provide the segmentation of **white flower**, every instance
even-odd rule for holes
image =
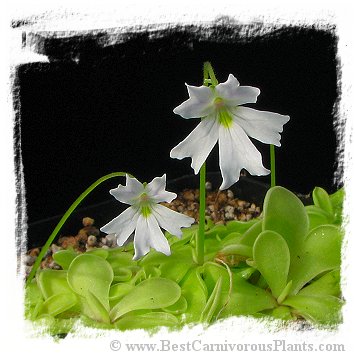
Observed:
[[[220,190],[226,189],[239,180],[241,168],[246,168],[251,175],[266,175],[271,172],[263,167],[261,155],[248,137],[249,136],[258,140],[263,143],[272,144],[280,146],[280,134],[285,123],[289,121],[289,116],[269,112],[261,111],[239,106],[248,103],[255,103],[260,92],[258,88],[247,86],[240,86],[238,81],[231,73],[227,81],[214,87],[200,86],[201,87],[191,86],[186,84],[190,98],[174,109],[174,113],[186,118],[201,118],[201,122],[197,126],[184,140],[171,150],[170,157],[180,159],[192,157],[192,167],[197,174],[218,140],[219,148],[219,162],[223,180]]]
[[[182,234],[181,227],[189,227],[194,221],[194,219],[185,215],[176,212],[158,203],[163,202],[170,202],[176,198],[176,194],[165,190],[166,182],[166,174],[161,177],[156,177],[149,183],[144,185],[136,179],[126,175],[126,186],[120,185],[115,189],[110,190],[110,194],[114,196],[120,202],[131,205],[117,217],[101,228],[100,230],[108,234],[115,234],[117,239],[117,245],[122,246],[135,229],[134,242],[135,254],[133,258],[135,261],[148,253],[151,248],[170,256],[170,247],[167,240],[162,232],[160,227],[180,238]]]

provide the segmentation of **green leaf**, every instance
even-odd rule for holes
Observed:
[[[177,263],[186,262],[194,263],[192,255],[192,247],[188,245],[179,246],[175,249],[171,248],[171,255],[167,256],[159,252],[152,250],[138,261],[140,266],[153,265],[159,265],[168,262],[173,262]]]
[[[108,257],[108,253],[109,254],[107,249],[99,248],[95,248],[85,252],[84,255],[96,255],[104,259],[106,259]]]
[[[333,224],[340,225],[341,225],[342,221],[343,203],[345,195],[345,191],[343,187],[336,192],[330,195],[330,199],[334,212],[334,219]]]
[[[123,317],[115,323],[115,327],[120,330],[146,329],[155,329],[162,326],[171,327],[175,327],[179,325],[178,319],[173,315],[169,313],[163,312],[148,312],[148,313],[137,315],[127,315]]]
[[[124,251],[127,251],[127,246],[125,245],[121,246],[117,246],[109,249],[110,250],[106,250],[108,253],[107,260],[111,259],[112,258],[116,255]]]
[[[52,296],[45,300],[41,306],[41,307],[38,313],[39,316],[46,314],[53,316],[53,317],[61,313],[66,311],[74,306],[78,301],[74,293],[61,293]]]
[[[242,234],[238,232],[232,232],[229,234],[223,239],[222,244],[223,247],[230,245],[236,244],[240,244],[240,241],[242,237]]]
[[[221,306],[221,302],[222,282],[222,277],[219,277],[211,294],[204,309],[201,314],[200,322],[203,322],[210,323],[214,315],[218,313],[217,309]]]
[[[263,223],[260,219],[259,221],[255,222],[242,236],[239,243],[245,245],[252,247],[253,247],[255,241],[258,236],[262,231],[262,227]]]
[[[146,279],[152,277],[159,276],[159,273],[154,276],[148,275],[146,272],[147,267],[145,267],[140,269],[139,269],[131,279],[131,280],[127,282],[129,284],[133,286],[137,285],[137,284]]]
[[[278,304],[281,304],[289,294],[292,286],[292,281],[289,281],[282,292],[277,299]]]
[[[237,270],[234,270],[234,275],[238,275],[239,276],[245,280],[248,280],[256,271],[256,269],[252,267],[249,267],[245,268],[241,268]],[[260,277],[262,277],[261,275]]]
[[[99,299],[98,299],[94,293],[93,294],[89,288],[85,297],[89,308],[90,308],[91,312],[91,313],[90,317],[93,318],[96,322],[110,323],[110,319],[108,311],[103,305]]]
[[[38,317],[38,313],[39,313],[43,305],[43,299],[40,299],[36,304],[32,310],[25,312],[27,313],[27,317],[29,317],[29,319],[34,320]]]
[[[241,234],[245,232],[252,226],[256,223],[262,221],[259,219],[251,219],[253,220],[245,221],[240,221],[236,220],[228,221],[226,224],[227,231],[230,233],[230,232],[234,232],[241,233]]]
[[[109,299],[110,301],[117,300],[121,298],[130,292],[130,291],[135,287],[131,285],[126,283],[119,283],[112,285],[110,288],[109,295]]]
[[[307,283],[321,273],[339,268],[341,261],[341,252],[342,232],[339,227],[332,225],[324,225],[316,228],[311,231],[305,240],[303,249],[296,258],[295,262],[290,266],[289,279],[293,281],[291,294],[295,294]]]
[[[308,232],[309,220],[304,205],[298,197],[290,191],[280,186],[276,186],[270,189],[269,189],[265,197],[263,214],[264,216],[262,229],[263,231],[267,230],[274,231],[281,235],[285,240],[288,246],[290,252],[291,266],[294,259],[301,250],[306,236]]]
[[[215,255],[222,247],[223,246],[220,238],[217,234],[216,236],[212,238],[206,239],[204,245],[205,259],[210,256],[213,258]]]
[[[128,312],[141,309],[156,309],[170,306],[176,302],[181,296],[181,287],[173,281],[165,278],[155,277],[143,281],[135,287],[125,296],[119,301],[117,305],[113,307],[110,313],[111,320],[115,321]]]
[[[174,261],[170,262],[166,262],[162,264],[159,268],[161,272],[161,277],[167,278],[172,280],[178,283],[181,281],[188,271],[192,266],[192,263],[186,262],[182,262],[178,264]]]
[[[271,315],[272,316],[275,318],[285,320],[291,320],[293,319],[290,308],[286,306],[279,306],[272,310]]]
[[[321,295],[315,296],[299,295],[294,296],[289,296],[283,303],[283,305],[289,306],[295,309],[297,313],[306,319],[315,323],[324,324],[338,324],[341,320],[341,309],[343,302],[339,299],[333,296]]]
[[[260,273],[260,275],[256,283],[256,287],[257,286],[264,289],[268,289],[269,287],[268,283],[267,282],[264,277]],[[255,275],[254,276],[255,278]]]
[[[161,271],[158,267],[151,265],[146,265],[145,267],[144,265],[143,271],[145,274],[145,278],[160,277],[161,275]]]
[[[71,293],[72,291],[69,286],[67,282],[67,270],[59,270],[45,269],[40,271],[37,277],[38,285],[40,288],[44,298],[47,299],[51,296],[58,294],[65,293]]]
[[[230,298],[231,288],[231,278],[229,272],[225,267],[219,264],[211,262],[207,262],[202,266],[203,274],[203,278],[210,296],[204,309],[201,319],[205,322],[211,322],[211,320],[217,318],[219,313],[225,306]]]
[[[239,244],[231,244],[233,245],[229,245],[222,248],[219,253],[225,255],[236,255],[241,256],[246,258],[250,258],[253,257],[253,248],[247,245]]]
[[[340,270],[336,269],[327,273],[321,277],[305,287],[298,292],[298,295],[305,295],[309,296],[316,295],[328,295],[338,297],[340,296]]]
[[[187,228],[183,228],[181,229],[183,234],[181,238],[178,237],[169,233],[170,232],[165,232],[165,235],[169,242],[171,249],[176,249],[190,242],[198,230],[198,225],[192,225],[191,227]]]
[[[144,267],[145,266],[158,265],[168,261],[171,256],[170,257],[163,254],[163,253],[155,251],[156,250],[150,250],[147,254],[138,260],[140,266]]]
[[[37,316],[40,309],[43,303],[43,296],[41,291],[37,284],[35,279],[33,279],[32,282],[28,283],[26,287],[25,288],[25,316],[27,319],[34,320]]]
[[[132,267],[137,266],[137,262],[133,260],[133,256],[132,253],[126,252],[117,252],[113,255],[109,255],[107,258],[107,262],[110,264],[115,275],[119,276],[122,271],[122,268],[128,268]]]
[[[115,328],[113,324],[111,323],[107,323],[107,321],[104,322],[100,316],[100,319],[99,320],[95,320],[92,316],[91,318],[88,314],[83,313],[80,317],[80,325],[84,326],[85,327],[89,327],[97,329],[105,330],[109,329],[113,329]],[[106,318],[107,316],[107,312],[105,312],[104,314]],[[92,313],[90,310],[90,314],[92,315]]]
[[[257,268],[260,272],[267,282],[275,298],[279,297],[286,286],[288,273],[290,264],[290,253],[286,242],[281,235],[272,231],[263,231],[256,240],[253,249],[253,255]]]
[[[231,297],[227,305],[221,313],[221,317],[227,317],[237,315],[250,315],[267,309],[271,309],[277,307],[276,301],[271,294],[264,290],[249,283],[238,275],[233,275],[233,288],[232,292]]]
[[[209,295],[211,295],[214,289],[219,278],[222,278],[222,291],[227,294],[228,294],[230,287],[230,278],[228,272],[225,268],[225,267],[213,262],[206,262],[203,266],[202,268],[203,272],[203,279],[206,285],[208,292]]]
[[[223,224],[219,224],[215,225],[209,229],[206,230],[205,235],[206,238],[211,238],[216,236],[217,235],[222,236],[227,234],[227,229],[225,225]]]
[[[176,302],[172,305],[161,309],[164,311],[175,315],[178,315],[184,313],[187,309],[187,302],[184,296],[182,295],[181,295],[177,302]]]
[[[206,286],[200,275],[201,267],[196,267],[198,268],[193,268],[184,280],[182,284],[182,295],[186,298],[187,304],[187,309],[185,313],[185,319],[187,323],[191,322],[195,322],[199,321],[202,311],[206,304],[207,300],[207,294],[208,294]]]
[[[132,270],[131,272],[130,268],[122,267],[118,267],[120,268],[115,268],[113,281],[116,282],[122,282],[129,281],[132,277]]]
[[[54,253],[53,256],[54,261],[59,265],[65,270],[67,270],[69,267],[74,258],[79,254],[72,249],[68,249],[66,250],[60,250]]]
[[[331,202],[333,208],[340,207],[342,207],[345,196],[345,192],[344,188],[341,188],[334,193],[330,195],[329,194],[329,198]]]
[[[41,291],[35,280],[34,280],[26,286],[25,291],[25,302],[26,306],[30,307],[36,305],[38,301],[42,300],[43,296]]]
[[[315,187],[312,193],[312,195],[313,201],[315,205],[323,210],[332,218],[334,214],[332,205],[328,194],[323,188],[319,187]]]
[[[307,213],[309,218],[309,229],[310,231],[317,227],[321,225],[331,224],[332,220],[330,219],[329,214],[322,209],[318,207],[313,205],[310,205],[305,207]]]
[[[84,298],[91,298],[92,294],[99,300],[106,310],[109,310],[109,291],[113,278],[113,272],[111,267],[107,261],[100,257],[95,255],[78,255],[72,262],[68,271],[68,282],[73,291]],[[89,289],[91,293],[88,293]]]

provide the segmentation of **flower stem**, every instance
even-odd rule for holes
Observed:
[[[200,200],[199,207],[199,223],[198,236],[196,241],[197,259],[197,263],[201,266],[204,262],[204,251],[205,229],[205,214],[206,200],[205,196],[206,178],[206,163],[204,163],[200,170],[200,183],[199,202]]]
[[[199,222],[198,235],[196,241],[196,245],[197,263],[202,266],[204,262],[204,252],[205,230],[205,218],[206,200],[205,196],[206,180],[206,162],[204,162],[200,170],[200,176],[199,211]],[[203,71],[203,84],[206,86],[217,86],[218,82],[215,76],[211,63],[207,61],[208,62],[204,62]]]
[[[275,150],[274,145],[270,144],[270,159],[271,183],[270,183],[272,188],[273,187],[276,185],[276,177],[275,160]]]
[[[217,86],[218,84],[218,82],[215,76],[213,68],[210,62],[206,61],[208,62],[204,62],[204,84],[207,85],[211,82],[212,86]],[[210,81],[209,79],[210,77]]]
[[[85,197],[99,185],[105,181],[114,177],[124,176],[127,174],[131,176],[130,174],[123,172],[116,172],[109,174],[102,177],[96,181],[81,194],[69,208],[58,223],[45,244],[42,248],[33,266],[27,279],[26,284],[27,286],[31,282],[37,271],[45,254],[46,254],[50,246],[54,240],[56,236],[66,221],[79,204],[82,202]]]

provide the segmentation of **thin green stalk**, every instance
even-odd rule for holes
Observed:
[[[205,192],[206,182],[206,163],[203,164],[200,170],[200,192],[199,199],[200,197],[199,216],[199,222],[198,235],[196,241],[196,249],[197,263],[201,266],[204,262],[204,252],[205,230],[205,222],[206,196]],[[218,83],[213,70],[212,66],[210,62],[204,62],[203,71],[203,84],[206,86],[210,86],[215,87]]]
[[[215,76],[213,68],[210,62],[204,62],[204,84],[207,80],[208,83],[208,76],[210,79],[209,83],[213,84],[212,85],[212,86],[216,86],[218,83],[218,82]]]
[[[197,261],[198,264],[201,265],[204,263],[204,252],[205,230],[205,215],[206,199],[205,195],[206,179],[206,163],[204,163],[200,170],[200,186],[199,201],[200,199],[199,208],[199,221],[198,236],[196,241]]]
[[[271,183],[270,182],[272,188],[273,187],[276,185],[276,177],[275,160],[275,150],[274,145],[271,144],[270,147],[270,159]]]
[[[81,194],[69,208],[63,216],[49,237],[47,241],[41,250],[33,266],[27,279],[26,284],[27,286],[31,282],[40,266],[42,260],[56,236],[66,221],[79,204],[82,202],[85,197],[99,185],[105,181],[114,177],[124,176],[127,174],[131,176],[130,174],[123,172],[116,172],[109,174],[102,177],[96,181]]]

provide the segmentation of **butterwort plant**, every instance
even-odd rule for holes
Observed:
[[[226,189],[239,180],[241,169],[245,168],[253,175],[266,175],[271,172],[263,166],[261,154],[252,143],[248,135],[264,143],[279,146],[283,125],[289,121],[289,116],[243,107],[248,103],[255,103],[260,92],[258,88],[247,86],[240,86],[239,82],[231,73],[228,77],[227,81],[219,84],[210,63],[205,61],[203,85],[198,87],[187,85],[190,98],[177,107],[173,111],[184,118],[201,118],[201,121],[188,137],[170,151],[170,157],[180,159],[187,157],[192,157],[192,167],[196,174],[200,171],[199,231],[196,240],[196,259],[198,264],[204,264],[205,211],[206,159],[217,141],[219,145],[219,160],[223,181],[219,190]],[[119,172],[102,177],[91,186],[73,203],[55,229],[42,250],[30,273],[29,278],[33,278],[41,260],[66,220],[83,199],[99,184],[115,176],[126,176],[126,186],[120,185],[109,192],[119,201],[131,206],[101,229],[104,233],[116,235],[118,246],[122,246],[134,231],[135,260],[147,254],[151,248],[170,256],[170,248],[159,226],[176,236],[181,237],[181,228],[191,226],[193,219],[173,211],[159,204],[161,202],[170,202],[176,198],[176,194],[165,191],[166,176],[154,178],[149,184],[140,182],[130,174]],[[275,168],[272,168],[272,177],[275,177]],[[271,163],[276,162],[271,157]]]
[[[77,322],[96,328],[125,330],[130,329],[155,329],[162,326],[180,329],[185,324],[197,323],[210,324],[220,319],[235,316],[269,317],[289,321],[304,319],[317,325],[336,325],[341,321],[340,310],[343,304],[340,287],[343,188],[331,195],[317,186],[312,193],[313,205],[305,206],[297,196],[285,188],[276,185],[274,146],[279,146],[283,127],[289,120],[289,116],[250,108],[244,105],[256,102],[260,92],[259,88],[241,85],[231,73],[225,83],[218,83],[210,62],[205,62],[203,84],[199,86],[187,85],[189,98],[174,109],[174,113],[186,119],[197,118],[201,121],[188,136],[171,150],[170,157],[180,159],[191,157],[193,171],[200,176],[199,223],[194,225],[194,219],[164,207],[178,196],[166,190],[166,174],[144,184],[127,172],[117,172],[106,175],[96,181],[79,196],[63,216],[43,247],[26,281],[26,317],[33,321],[47,325],[51,334],[66,333],[73,331]],[[98,248],[82,253],[70,248],[53,253],[53,260],[62,270],[40,269],[41,261],[69,216],[91,191],[105,181],[117,177],[125,177],[126,182],[109,191],[112,196],[129,207],[102,227],[101,231],[116,238],[118,247],[112,248]],[[218,143],[219,149],[219,161],[222,178],[220,190],[226,189],[238,181],[243,168],[253,175],[271,175],[271,186],[264,199],[262,216],[246,222],[232,220],[225,225],[216,224],[205,218],[206,161],[212,149]],[[270,145],[270,170],[264,167],[261,155],[249,137]]]

